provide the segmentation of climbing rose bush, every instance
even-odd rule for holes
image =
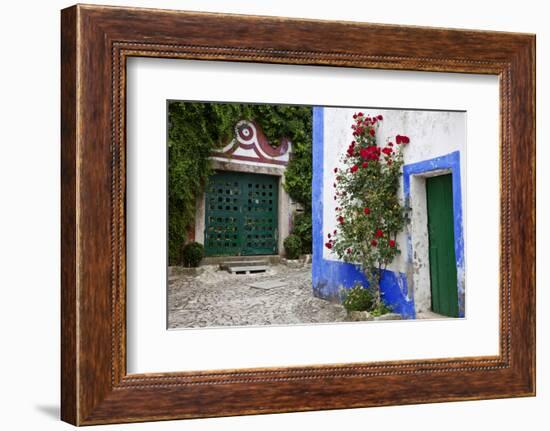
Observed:
[[[353,139],[340,160],[340,167],[333,168],[334,180],[334,193],[337,227],[334,231],[326,233],[326,241],[325,246],[343,260],[358,265],[364,273],[369,283],[369,287],[375,292],[375,306],[379,306],[381,301],[380,289],[379,285],[382,272],[400,251],[396,238],[397,233],[403,229],[406,218],[405,208],[399,202],[397,194],[403,161],[403,151],[410,141],[409,137],[397,134],[394,139],[388,138],[382,147],[377,144],[378,126],[383,119],[382,114],[372,117],[358,111],[353,116]]]

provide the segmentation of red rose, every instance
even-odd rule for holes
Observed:
[[[334,230],[333,233],[335,236],[337,234],[337,230]]]
[[[376,118],[379,120],[383,120],[383,116],[382,115],[378,115]]]
[[[358,165],[353,165],[350,169],[351,172],[354,173],[358,170]]]
[[[376,247],[378,243],[377,240],[373,239],[371,241],[371,245],[375,247]]]
[[[393,147],[393,143],[391,142],[389,142],[388,145],[389,147]]]
[[[382,237],[383,237],[383,233],[381,229],[377,229],[376,234],[375,232],[375,237],[379,238]]]
[[[338,222],[341,224],[345,223],[344,222],[344,220],[343,216],[339,216],[338,218]]]
[[[390,156],[392,153],[392,149],[388,147],[387,147],[383,149],[382,148],[382,153],[387,154],[385,155]]]
[[[335,167],[334,169],[334,173],[337,173],[338,172],[338,168]]]
[[[378,160],[380,155],[380,148],[374,145],[366,147],[360,150],[360,154],[363,159],[366,160]]]
[[[409,137],[402,135],[397,135],[396,138],[396,143],[399,144],[408,144],[410,141]]]
[[[327,242],[326,244],[325,242],[325,247],[328,249],[332,249],[332,245],[331,242]]]
[[[366,161],[362,163],[362,168],[367,168],[368,166],[368,161],[367,163]]]
[[[351,252],[351,248],[348,248],[347,251],[348,254],[352,253]]]
[[[336,183],[333,183],[333,187],[336,187]]]
[[[395,242],[394,240],[390,240],[389,242],[389,246],[391,247],[395,247]]]
[[[370,213],[370,209],[367,207],[364,208],[364,213],[365,215],[369,215]]]
[[[376,136],[375,135],[375,131],[372,127],[369,131],[369,133],[371,136],[372,137]]]
[[[329,232],[328,235],[327,235],[329,239],[331,238],[331,234]]]
[[[362,114],[364,113],[361,112],[357,113],[357,115],[358,117],[362,117],[364,115]]]

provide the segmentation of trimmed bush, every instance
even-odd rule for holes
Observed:
[[[292,259],[297,259],[300,255],[302,248],[302,243],[301,239],[297,235],[291,234],[284,241],[284,246],[287,259],[294,260]]]
[[[186,267],[198,267],[204,255],[204,247],[202,244],[195,242],[190,242],[184,246],[182,254],[183,258],[183,265]]]
[[[304,212],[302,213],[298,213],[294,218],[293,228],[292,233],[300,237],[302,244],[302,254],[311,254],[312,250],[312,227],[311,212]]]

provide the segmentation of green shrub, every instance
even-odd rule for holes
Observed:
[[[365,288],[359,283],[352,288],[344,292],[344,299],[342,304],[347,311],[370,311],[375,304],[375,294],[371,289]]]
[[[312,180],[312,164],[311,113],[308,118],[303,120],[303,124],[307,125],[300,134],[295,134],[292,143],[292,156],[285,172],[284,187],[292,199],[302,204],[307,212],[311,212]]]
[[[310,212],[304,212],[297,214],[294,218],[294,223],[292,233],[300,237],[302,244],[302,248],[301,252],[304,254],[311,254],[312,250],[312,221]]]
[[[284,246],[287,259],[297,259],[300,255],[302,248],[302,242],[299,236],[291,234],[284,240]]]
[[[186,267],[198,267],[204,255],[204,248],[202,244],[195,242],[190,242],[184,246],[182,254],[183,256],[183,265]]]
[[[379,305],[374,306],[372,310],[370,310],[370,314],[375,317],[378,317],[385,314],[389,313],[393,310],[382,301],[378,304]]]

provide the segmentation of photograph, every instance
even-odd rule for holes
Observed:
[[[8,199],[5,210],[8,251],[5,327],[19,354],[8,356],[10,407],[5,429],[38,428],[119,424],[124,427],[252,429],[329,429],[361,426],[437,430],[444,423],[461,430],[478,426],[480,411],[494,429],[515,430],[542,417],[549,400],[539,390],[550,381],[541,364],[540,328],[548,327],[538,295],[545,278],[537,266],[537,251],[550,241],[537,225],[545,209],[535,194],[549,170],[539,169],[536,113],[546,119],[545,100],[535,89],[545,87],[544,54],[550,31],[540,5],[532,2],[511,9],[498,3],[462,2],[454,7],[398,1],[393,8],[367,4],[276,2],[194,2],[177,11],[172,4],[120,1],[115,5],[36,3],[35,14],[11,2],[22,13],[6,21],[15,67],[5,67],[9,112],[5,170]]]
[[[316,106],[167,100],[168,269],[167,316],[168,329],[229,327],[465,318],[465,224],[466,112],[378,107]]]

